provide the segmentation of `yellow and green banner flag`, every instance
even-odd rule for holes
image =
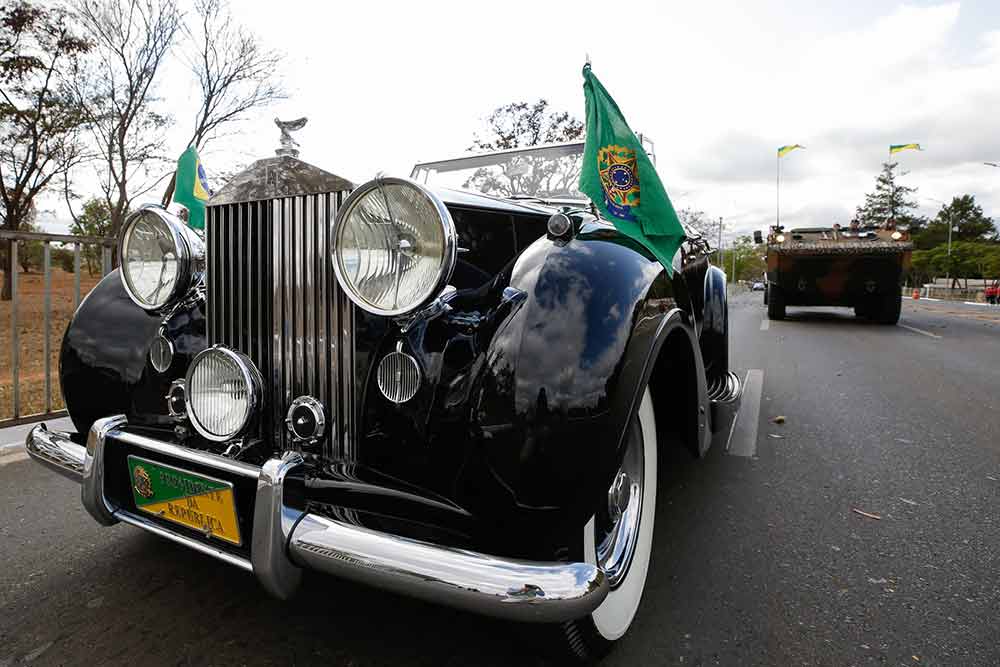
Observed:
[[[177,161],[176,180],[173,200],[187,207],[189,211],[189,226],[195,229],[204,229],[205,223],[205,204],[211,196],[205,173],[196,150],[194,146],[189,146]]]
[[[651,161],[636,135],[629,127],[617,105],[592,71],[589,62],[583,69],[586,116],[586,137],[579,188],[620,232],[647,248],[672,276],[673,258],[685,237],[683,228]]]
[[[915,150],[922,151],[923,149],[919,143],[910,143],[908,144],[890,145],[889,151],[891,155],[905,150]]]
[[[788,145],[778,147],[777,154],[779,158],[783,157],[789,153],[797,149],[805,149],[805,146],[798,144]]]

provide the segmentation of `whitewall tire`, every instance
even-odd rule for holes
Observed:
[[[608,495],[608,512],[600,511],[588,521],[580,538],[583,559],[605,570],[612,588],[607,597],[597,609],[586,617],[565,623],[561,628],[564,647],[570,655],[582,660],[592,660],[605,654],[629,629],[639,608],[645,586],[652,551],[657,487],[657,433],[651,393],[647,387],[643,395],[636,417],[630,425],[625,457]],[[619,491],[626,485],[631,491],[624,495]]]

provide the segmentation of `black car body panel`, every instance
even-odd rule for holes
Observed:
[[[302,450],[305,465],[295,474],[304,509],[378,530],[441,544],[525,558],[550,558],[562,532],[578,530],[593,514],[621,461],[626,431],[648,383],[652,385],[659,428],[699,456],[710,445],[712,431],[726,430],[713,403],[738,401],[738,382],[733,383],[728,364],[728,320],[725,273],[710,264],[706,244],[686,243],[672,276],[642,247],[588,213],[574,213],[575,232],[568,238],[550,238],[545,227],[556,208],[453,191],[440,191],[455,223],[460,250],[451,283],[455,289],[440,316],[416,322],[404,332],[392,320],[353,308],[350,380],[356,391],[351,426],[357,438],[350,450],[338,450],[332,442]],[[227,444],[209,442],[167,412],[165,396],[172,382],[183,377],[193,357],[212,343],[208,321],[212,288],[196,290],[165,314],[147,313],[129,299],[116,272],[106,277],[81,305],[65,334],[59,370],[67,406],[79,433],[86,433],[98,418],[125,414],[129,428],[185,448],[223,454]],[[415,357],[422,376],[416,396],[401,405],[387,401],[376,384],[377,363],[395,348]],[[241,444],[240,459],[256,465],[283,453],[264,428]],[[167,372],[156,373],[147,357],[150,343],[159,332],[172,343],[176,356]],[[325,272],[329,293],[337,286],[332,270]]]

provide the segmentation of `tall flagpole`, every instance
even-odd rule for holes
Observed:
[[[780,227],[780,160],[781,158],[779,150],[776,154],[776,227]]]

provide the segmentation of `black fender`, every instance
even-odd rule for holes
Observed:
[[[114,414],[125,414],[133,424],[171,426],[164,398],[172,381],[183,376],[192,357],[206,346],[204,302],[201,298],[187,299],[167,316],[148,312],[137,306],[127,295],[121,283],[119,271],[115,270],[104,277],[82,301],[64,333],[59,365],[61,388],[68,412],[79,433],[86,433],[96,419]],[[156,373],[149,361],[149,346],[162,325],[174,348],[174,360],[165,373]]]
[[[697,438],[698,408],[704,425],[707,417],[706,385],[685,283],[679,272],[671,278],[646,249],[604,226],[563,243],[542,237],[523,252],[512,269],[509,285],[526,297],[499,326],[486,351],[484,377],[473,407],[473,421],[479,429],[483,452],[492,480],[519,508],[547,513],[563,527],[582,525],[593,513],[620,464],[627,426],[638,408],[646,383],[655,377],[657,383],[676,384],[692,409],[667,411],[663,426]],[[683,352],[690,363],[683,367],[686,377],[669,377],[683,366],[659,361],[663,352]],[[693,448],[701,451],[705,445],[698,441]]]
[[[728,320],[727,277],[724,271],[715,266],[709,266],[704,279],[702,324],[699,341],[707,377],[712,381],[717,381],[728,373]]]

